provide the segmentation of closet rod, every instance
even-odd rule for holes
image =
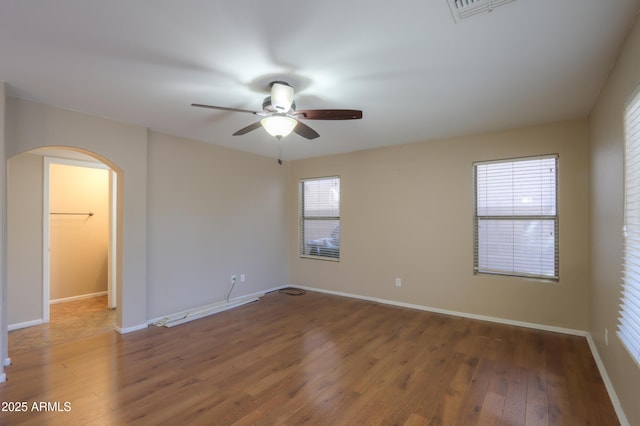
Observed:
[[[95,214],[92,212],[85,213],[67,212],[50,212],[51,215],[85,215],[92,216]]]

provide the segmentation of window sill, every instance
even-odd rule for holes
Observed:
[[[540,282],[555,284],[559,282],[559,278],[550,277],[532,276],[513,274],[496,272],[474,271],[474,276],[482,276],[497,277],[517,279]]]
[[[341,258],[327,257],[323,256],[305,255],[300,255],[300,259],[308,259],[325,261],[334,262],[339,262]]]

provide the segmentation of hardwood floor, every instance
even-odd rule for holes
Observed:
[[[0,399],[5,409],[7,403],[27,402],[27,412],[0,412],[1,425],[27,424],[254,425],[284,424],[353,425],[606,425],[619,424],[585,338],[526,329],[382,305],[363,301],[309,292],[301,297],[272,293],[251,304],[169,329],[153,327],[125,335],[110,332],[21,354],[7,370],[9,381],[0,385]],[[42,401],[61,411],[35,411]]]

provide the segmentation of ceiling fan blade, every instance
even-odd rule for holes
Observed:
[[[299,110],[294,113],[297,116],[303,115],[300,117],[306,119],[329,120],[339,120],[362,119],[362,110],[342,109],[318,109],[316,110]]]
[[[254,114],[259,114],[259,112],[250,110],[235,108],[216,106],[201,104],[197,104],[193,103],[195,104],[191,104],[191,106],[196,107],[213,109],[226,111],[237,112],[242,112]]]
[[[320,136],[319,135],[315,130],[303,123],[299,121],[298,121],[296,126],[294,127],[293,131],[297,134],[307,139],[314,139]]]
[[[261,123],[262,122],[258,121],[254,123],[239,130],[234,133],[233,132],[233,136],[243,135],[245,134],[261,127]]]

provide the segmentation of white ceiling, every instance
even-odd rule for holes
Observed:
[[[640,7],[640,0],[520,0],[455,24],[446,0],[340,0],[306,1],[116,0],[99,2],[82,0],[1,0],[0,5],[0,79],[7,83],[10,95],[143,126],[161,132],[275,157],[277,142],[262,129],[235,138],[232,133],[260,118],[249,114],[193,108],[191,102],[259,110],[270,80],[286,80],[296,88],[297,109],[348,108],[364,110],[362,121],[305,121],[321,135],[312,142],[293,134],[282,140],[282,159],[296,159],[584,117],[589,113]]]

